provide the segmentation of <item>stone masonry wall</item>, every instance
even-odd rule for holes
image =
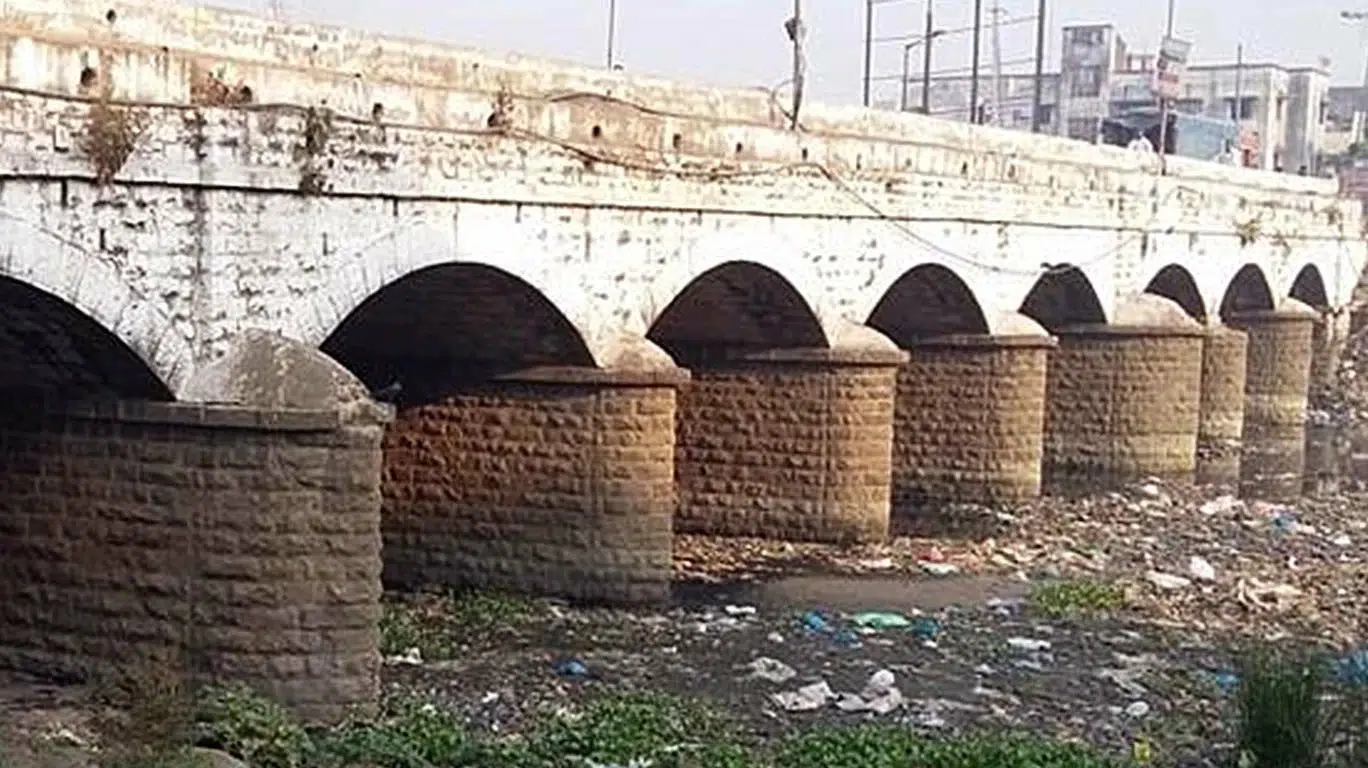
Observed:
[[[1240,474],[1240,458],[1243,433],[1247,339],[1243,332],[1222,326],[1208,329],[1204,340],[1203,349],[1196,474],[1197,483],[1238,485]]]
[[[1195,466],[1202,358],[1202,332],[1162,328],[1099,327],[1060,330],[1058,347],[1052,352],[1048,370],[1043,483],[1047,490],[1062,491],[1094,490],[1149,476],[1171,479],[1191,479]]]
[[[305,718],[327,721],[342,717],[351,707],[373,707],[378,693],[378,629],[380,585],[379,493],[380,425],[341,425],[335,413],[124,403],[50,415],[7,408],[0,426],[0,557],[0,664],[42,674],[76,677],[173,658],[192,682],[239,681],[292,707]]]
[[[891,283],[921,258],[899,247],[893,224],[869,211],[919,213],[896,224],[973,264],[951,263],[990,316],[1018,305],[1034,280],[1031,269],[1062,251],[1080,255],[1105,307],[1165,262],[1190,266],[1203,296],[1221,296],[1232,259],[1259,263],[1279,296],[1301,265],[1361,264],[1359,211],[1335,197],[1324,180],[1173,161],[1161,177],[1149,159],[1122,150],[887,112],[808,107],[802,132],[788,130],[767,93],[712,89],[299,25],[285,30],[262,19],[166,4],[26,0],[0,20],[0,77],[8,108],[0,112],[0,163],[11,170],[0,200],[13,215],[0,223],[0,241],[23,242],[5,272],[54,291],[105,324],[147,359],[173,390],[245,327],[259,327],[318,344],[350,310],[390,279],[458,257],[506,269],[543,291],[596,345],[620,331],[638,334],[699,268],[742,254],[779,269],[827,320],[838,315],[862,321]],[[103,167],[86,147],[107,109],[81,81],[88,68],[143,130],[116,168]],[[248,104],[204,97],[206,80],[249,91]],[[1244,248],[1236,235],[1257,210],[1261,237]],[[1119,230],[1138,233],[1118,245]]]
[[[888,359],[848,360],[829,350],[813,350],[809,360],[801,352],[773,353],[771,357],[692,368],[693,380],[681,393],[677,424],[678,443],[675,470],[680,499],[675,528],[681,532],[847,543],[883,540],[888,534],[892,433],[897,354]]]
[[[631,379],[585,369],[526,376],[472,388],[438,403],[402,410],[385,438],[384,498],[385,580],[406,588],[428,584],[526,591],[593,601],[648,602],[667,596],[671,565],[671,521],[676,499],[673,483],[676,376],[646,375]]]
[[[1248,335],[1241,484],[1242,491],[1255,497],[1281,501],[1295,498],[1301,493],[1305,466],[1305,419],[1310,379],[1314,315],[1297,312],[1252,312],[1232,316],[1226,319],[1231,326],[1244,330]]]
[[[910,361],[899,370],[893,454],[893,514],[918,515],[926,505],[941,502],[1011,503],[1034,497],[1040,492],[1047,361],[1053,342],[1049,337],[1007,337],[965,336],[921,341],[910,349]]]

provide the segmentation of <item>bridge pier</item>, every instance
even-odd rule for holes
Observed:
[[[43,675],[84,680],[114,672],[145,675],[149,664],[194,684],[238,681],[285,704],[308,720],[328,722],[374,705],[378,692],[378,628],[380,587],[379,490],[380,440],[388,413],[365,402],[340,403],[329,390],[326,402],[284,401],[229,405],[121,400],[81,404],[10,401],[0,417],[0,495],[8,508],[0,517],[0,557],[7,574],[0,578],[0,664]],[[312,350],[296,348],[289,375],[307,379]]]
[[[1195,470],[1202,363],[1203,331],[1178,308],[1148,306],[1165,300],[1150,296],[1133,308],[1119,308],[1114,325],[1078,325],[1056,329],[1059,345],[1051,354],[1047,384],[1043,473],[1044,487],[1056,492],[1078,492],[1105,488],[1148,477],[1191,481]]]
[[[558,367],[527,370],[463,389],[436,402],[404,409],[385,438],[385,582],[404,587],[438,584],[544,594],[602,602],[651,602],[667,598],[671,568],[671,517],[675,508],[673,465],[676,390],[688,377],[683,371],[615,372],[589,368]]]
[[[1241,474],[1241,492],[1255,497],[1273,500],[1290,500],[1300,495],[1305,466],[1306,412],[1310,379],[1315,313],[1291,299],[1292,308],[1273,311],[1249,311],[1234,313],[1227,319],[1228,324],[1246,332],[1248,338]]]
[[[1247,341],[1246,333],[1224,326],[1208,327],[1203,343],[1200,406],[1198,433],[1196,479],[1201,484],[1239,485],[1241,444],[1243,434]]]
[[[893,515],[915,521],[931,506],[949,502],[1012,503],[1038,496],[1041,485],[1042,438],[1048,357],[1056,341],[1047,335],[998,336],[963,334],[918,339],[906,345],[911,360],[899,369],[893,453]]]
[[[690,359],[692,382],[681,394],[675,469],[680,498],[675,528],[682,532],[842,543],[880,541],[888,535],[893,410],[897,369],[908,357],[895,349],[791,349]]]

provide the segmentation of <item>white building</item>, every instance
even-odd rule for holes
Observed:
[[[1323,68],[1289,68],[1267,63],[1188,65],[1181,82],[1181,94],[1173,105],[1175,112],[1238,120],[1243,163],[1252,167],[1318,173],[1325,150],[1329,73]],[[1152,87],[1154,55],[1131,53],[1112,24],[1070,26],[1063,29],[1059,72],[1046,74],[1042,82],[1042,129],[1080,140],[1097,141],[1101,119],[1152,107],[1157,103]],[[1033,75],[1003,75],[1002,117],[992,114],[993,82],[990,72],[980,78],[981,110],[984,121],[1013,128],[1030,129]],[[964,76],[931,79],[929,112],[953,119],[968,120],[970,79]],[[909,104],[920,105],[921,83],[915,77],[909,85]]]

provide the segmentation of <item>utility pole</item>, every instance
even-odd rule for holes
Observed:
[[[1032,106],[1032,133],[1039,133],[1042,121],[1043,81],[1043,72],[1047,30],[1046,19],[1046,0],[1039,0],[1037,15],[1036,46]]]
[[[1237,126],[1236,137],[1237,146],[1232,150],[1238,153],[1239,157],[1238,165],[1244,167],[1243,150],[1239,144],[1242,131],[1242,96],[1243,54],[1243,44],[1239,43],[1237,47],[1236,69],[1235,73],[1233,118]]]
[[[1368,59],[1366,59],[1363,80],[1358,99],[1356,99],[1356,109],[1359,125],[1355,141],[1363,141],[1368,135]],[[1357,22],[1360,27],[1360,43],[1362,47],[1368,39],[1368,11],[1346,11],[1339,12],[1342,20],[1352,22]]]
[[[873,47],[874,6],[877,0],[866,0],[863,73],[863,106],[867,108],[870,106],[871,90],[871,74]]]
[[[609,70],[613,69],[615,62],[615,52],[617,12],[617,4],[616,0],[609,0],[608,9],[607,45],[606,58],[606,65]]]
[[[932,45],[936,36],[933,27],[933,19],[932,0],[926,0],[923,61],[922,80],[921,107],[922,114],[930,115],[930,99],[929,95],[931,82],[932,52]]]
[[[793,0],[793,17],[784,25],[793,44],[793,60],[792,64],[793,98],[791,118],[791,130],[797,130],[799,125],[799,116],[802,105],[805,80],[806,63],[804,46],[806,31],[803,20],[802,0]]]
[[[1160,94],[1160,121],[1158,137],[1159,141],[1158,151],[1160,156],[1160,171],[1166,173],[1166,152],[1168,136],[1169,100]],[[1175,0],[1168,0],[1165,40],[1172,38],[1173,34],[1175,11]]]
[[[1002,107],[1005,97],[1003,89],[1000,23],[1000,17],[1005,11],[1000,5],[998,0],[994,0],[990,12],[992,19],[992,48],[993,124],[1003,126]]]
[[[974,0],[974,13],[971,78],[969,116],[971,124],[979,123],[978,105],[980,52],[982,24],[982,0]]]

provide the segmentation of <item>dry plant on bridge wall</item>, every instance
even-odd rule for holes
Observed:
[[[90,159],[94,168],[96,184],[103,186],[110,184],[132,155],[149,122],[148,114],[137,107],[113,104],[107,92],[92,103],[86,116],[85,129],[80,141],[80,147]]]

